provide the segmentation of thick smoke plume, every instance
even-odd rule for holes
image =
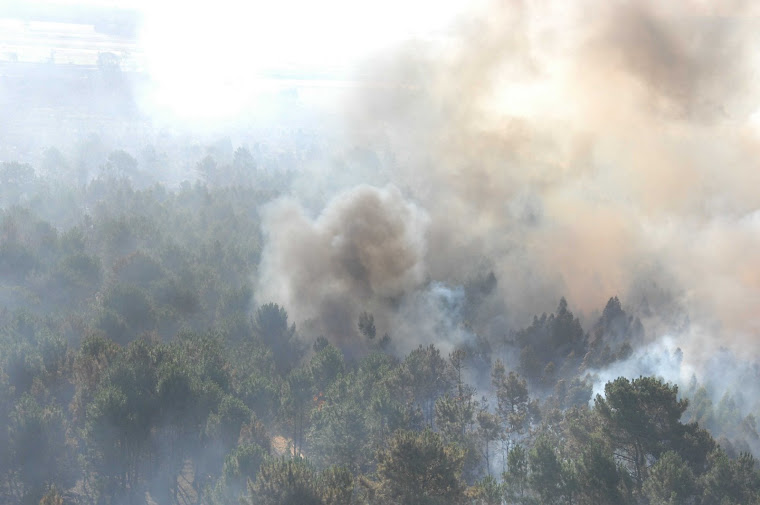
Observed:
[[[398,302],[406,293],[418,289],[424,281],[428,217],[423,210],[405,200],[398,189],[391,187],[380,189],[368,186],[360,186],[336,197],[318,217],[312,220],[295,201],[281,201],[270,207],[265,214],[267,246],[262,263],[264,273],[260,283],[265,296],[285,301],[296,310],[299,319],[310,321],[312,329],[340,339],[347,339],[356,335],[356,322],[361,311],[384,311]]]
[[[613,2],[507,1],[490,4],[453,27],[449,34],[436,40],[417,41],[368,60],[361,74],[367,85],[345,106],[349,145],[376,153],[373,180],[392,187],[348,189],[345,175],[339,188],[320,182],[325,211],[313,220],[295,203],[301,195],[276,205],[264,216],[268,241],[260,276],[260,292],[285,305],[300,321],[317,319],[319,329],[339,338],[355,335],[358,313],[367,309],[387,325],[403,313],[407,322],[424,317],[401,309],[414,290],[429,290],[429,280],[456,287],[492,269],[499,283],[471,323],[481,333],[505,331],[496,319],[518,328],[564,295],[572,308],[590,317],[614,294],[631,307],[649,307],[649,335],[656,335],[684,314],[705,331],[682,333],[700,336],[677,343],[686,351],[724,346],[757,349],[760,326],[760,269],[756,252],[760,246],[760,129],[756,86],[758,23],[746,2]],[[344,166],[363,174],[368,166],[349,149]]]

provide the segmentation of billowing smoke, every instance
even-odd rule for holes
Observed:
[[[283,303],[300,321],[317,320],[319,329],[342,338],[354,333],[359,312],[372,311],[383,326],[404,313],[406,322],[424,317],[401,309],[398,301],[429,289],[428,280],[456,287],[491,269],[499,282],[472,324],[479,332],[497,317],[518,328],[537,312],[550,311],[563,294],[573,309],[589,317],[613,294],[630,306],[651,308],[650,336],[666,330],[675,310],[705,330],[679,344],[685,352],[725,346],[757,349],[760,326],[760,268],[756,255],[760,243],[760,131],[756,85],[758,22],[747,3],[576,2],[518,0],[489,4],[438,39],[413,42],[368,60],[361,74],[367,83],[345,107],[349,146],[339,177],[319,172],[324,211],[313,220],[298,206],[299,194],[274,206],[264,218],[268,241],[259,282],[261,295]],[[375,152],[373,180],[399,189],[347,188],[345,170],[367,171],[367,165],[351,156],[354,147]],[[329,187],[332,179],[343,181],[340,188]]]
[[[310,218],[296,201],[278,201],[265,211],[265,235],[268,241],[262,262],[262,276],[259,283],[262,299],[278,299],[294,311],[297,320],[306,321],[311,330],[345,341],[357,335],[356,323],[361,312],[377,312],[381,317],[389,307],[396,305],[406,294],[421,287],[425,279],[425,261],[429,220],[425,211],[405,199],[396,187],[381,188],[361,186],[336,196],[317,218]]]

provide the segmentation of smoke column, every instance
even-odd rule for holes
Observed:
[[[748,2],[611,2],[507,1],[493,3],[462,18],[441,38],[413,41],[368,58],[359,73],[365,83],[344,105],[346,144],[339,170],[320,169],[303,177],[319,188],[320,208],[308,215],[315,196],[295,192],[287,200],[273,204],[263,217],[267,243],[257,285],[259,300],[280,302],[300,321],[317,321],[315,327],[338,339],[355,338],[358,313],[367,309],[383,324],[411,324],[425,316],[406,309],[415,292],[429,292],[431,281],[457,287],[485,271],[493,270],[499,282],[472,323],[476,331],[504,331],[504,326],[490,324],[498,318],[517,328],[538,312],[550,311],[563,294],[573,309],[589,316],[615,294],[631,307],[650,306],[649,335],[663,333],[675,312],[687,314],[690,325],[680,328],[679,347],[702,352],[722,346],[758,351],[760,323],[760,190],[758,99],[756,90],[758,21]],[[359,148],[374,153],[371,180],[376,187],[352,186],[350,173],[367,174],[368,166],[350,154]]]

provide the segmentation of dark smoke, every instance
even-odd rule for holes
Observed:
[[[364,311],[375,312],[386,325],[385,314],[408,293],[420,288],[425,280],[428,217],[422,209],[406,200],[397,188],[390,186],[382,189],[368,186],[359,186],[335,197],[319,216],[312,218],[294,201],[278,201],[265,211],[265,235],[268,241],[262,262],[262,274],[257,292],[261,299],[283,300],[300,321],[309,321],[309,329],[346,341],[357,335],[359,314]]]

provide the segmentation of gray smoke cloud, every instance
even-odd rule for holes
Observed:
[[[699,352],[721,345],[759,350],[760,268],[755,253],[760,245],[760,127],[756,86],[758,21],[749,2],[578,2],[516,1],[493,2],[472,13],[441,39],[411,42],[395,51],[370,57],[361,73],[366,84],[344,107],[348,145],[375,152],[372,182],[386,188],[350,187],[351,158],[336,171],[341,186],[331,188],[329,172],[320,167],[319,193],[324,211],[310,219],[295,201],[313,201],[314,192],[275,204],[264,216],[267,244],[258,281],[260,297],[281,302],[301,321],[317,320],[319,329],[342,338],[355,334],[356,316],[362,310],[373,311],[383,324],[420,320],[424,315],[408,313],[401,302],[429,289],[429,280],[455,287],[490,269],[500,281],[473,324],[476,331],[494,327],[488,322],[500,317],[514,328],[527,323],[532,314],[552,310],[563,294],[573,310],[590,317],[613,294],[634,307],[646,300],[656,317],[646,322],[651,336],[666,331],[675,310],[703,329],[678,345]],[[366,173],[367,166],[355,161],[357,173]]]
[[[265,233],[267,244],[262,261],[262,276],[259,281],[260,298],[283,301],[299,321],[305,321],[310,331],[321,333],[344,342],[357,334],[356,323],[362,311],[376,312],[381,317],[406,294],[421,287],[425,279],[426,238],[429,219],[425,211],[404,198],[399,190],[392,186],[384,187],[359,186],[335,197],[318,217],[312,219],[295,200],[282,200],[271,205],[264,213]]]

